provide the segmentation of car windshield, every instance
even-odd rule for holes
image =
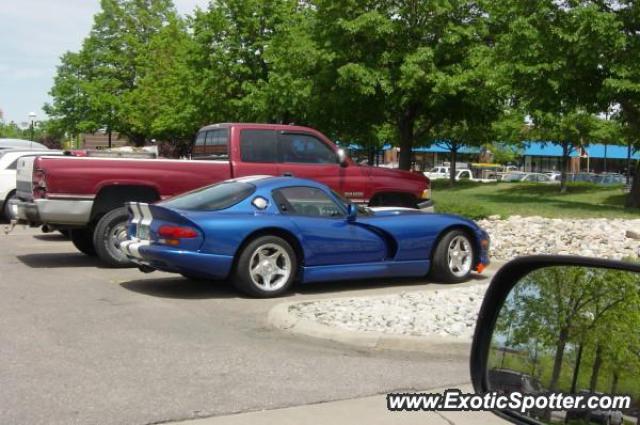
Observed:
[[[243,182],[224,182],[216,185],[209,186],[195,190],[160,203],[159,205],[166,206],[178,209],[194,211],[214,211],[226,209],[242,201],[255,192],[256,188],[254,185]]]
[[[369,216],[373,214],[373,211],[367,207],[352,202],[338,192],[331,190],[333,191],[331,191],[338,200],[347,208],[348,205],[351,204],[355,205],[358,211],[358,215],[362,215]]]

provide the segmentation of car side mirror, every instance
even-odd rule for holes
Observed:
[[[347,220],[348,222],[352,222],[356,221],[358,212],[356,204],[350,203],[347,206]]]
[[[511,422],[521,424],[544,423],[587,423],[591,421],[610,424],[640,423],[640,299],[640,263],[612,261],[580,257],[558,256],[520,257],[508,263],[496,273],[486,293],[477,321],[471,353],[471,375],[475,392],[479,394],[541,394],[553,392],[586,396],[595,394],[624,395],[625,403],[607,408],[591,409],[552,405],[535,405],[528,408],[510,406],[493,412]],[[548,396],[543,401],[551,402]]]
[[[337,158],[338,162],[341,167],[347,167],[348,165],[347,157],[345,151],[342,149],[338,149],[337,154]]]

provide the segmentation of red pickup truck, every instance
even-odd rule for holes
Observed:
[[[288,175],[312,179],[324,183],[353,201],[378,206],[402,206],[426,209],[432,208],[429,180],[420,174],[397,170],[360,166],[356,164],[322,134],[310,128],[284,125],[250,124],[216,124],[201,128],[192,147],[192,160],[139,159],[84,157],[40,157],[19,161],[17,175],[18,222],[36,226],[43,225],[55,230],[68,230],[75,246],[83,253],[98,256],[110,266],[123,266],[129,263],[118,248],[119,242],[126,238],[127,211],[124,206],[125,201],[153,202],[203,186],[228,179],[250,175]]]

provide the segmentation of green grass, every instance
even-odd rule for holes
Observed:
[[[452,188],[446,180],[437,180],[432,182],[434,203],[437,212],[458,214],[473,219],[479,219],[494,215],[499,215],[504,218],[514,215],[527,216],[539,216],[553,218],[640,218],[640,210],[624,209],[625,195],[622,186],[609,187],[585,183],[575,183],[569,184],[567,193],[559,193],[559,184],[521,183],[492,183],[458,182]]]

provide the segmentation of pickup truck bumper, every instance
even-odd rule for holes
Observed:
[[[426,200],[418,203],[417,205],[420,210],[427,212],[434,212],[434,204],[432,200]]]
[[[46,199],[38,199],[31,202],[17,201],[17,217],[18,223],[28,224],[35,226],[43,224],[70,225],[71,226],[83,226],[89,223],[94,200],[68,200]]]

